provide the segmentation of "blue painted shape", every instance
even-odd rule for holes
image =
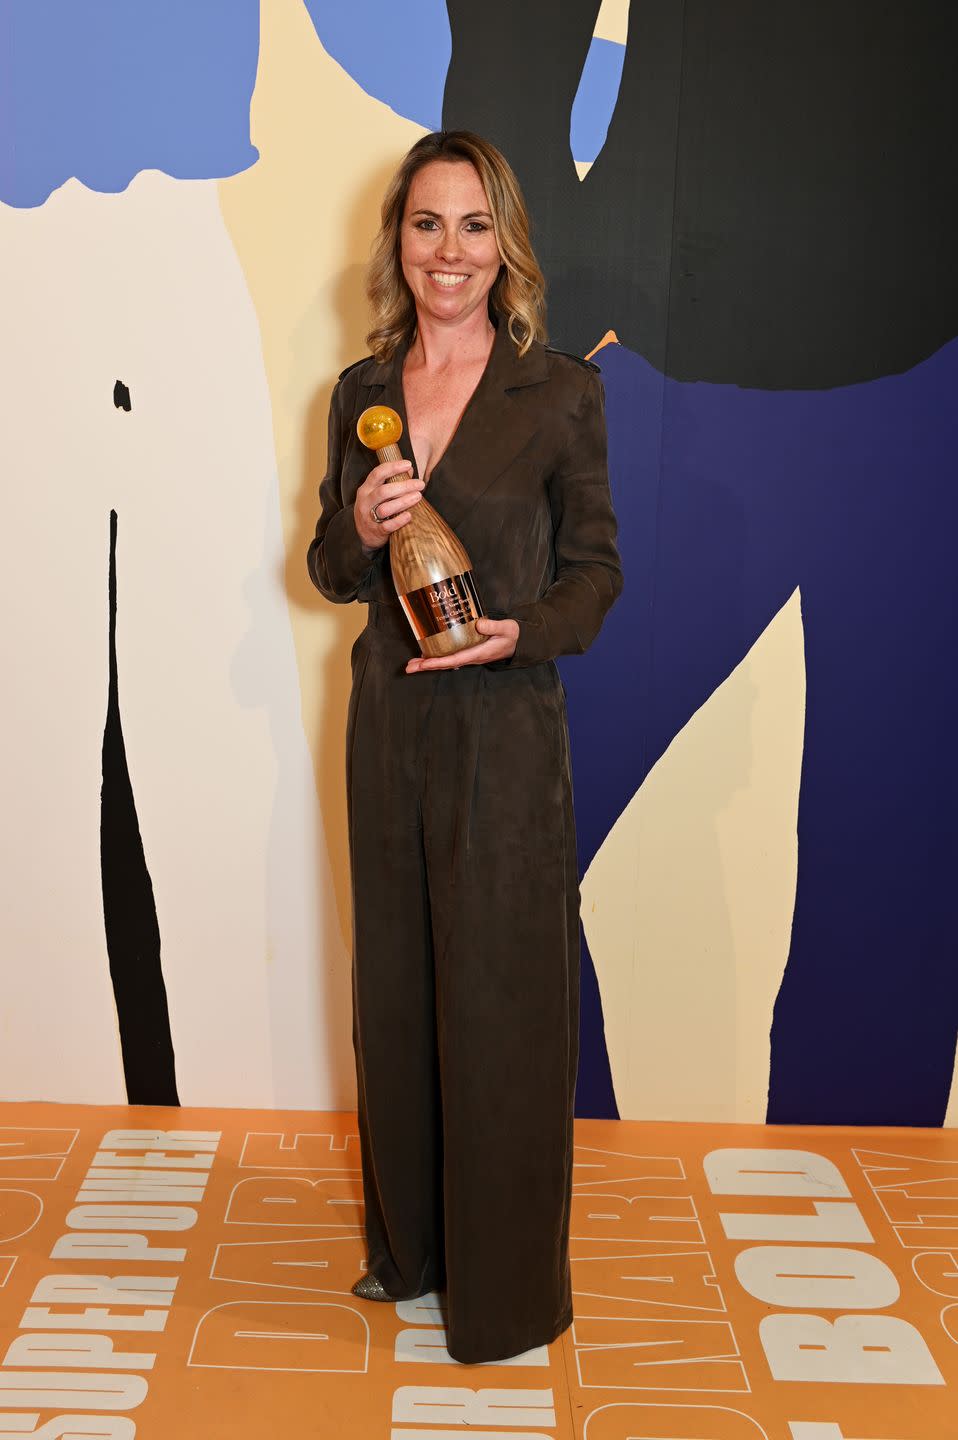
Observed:
[[[409,0],[400,7],[388,0],[357,0],[341,7],[326,0],[304,0],[323,47],[369,95],[386,104],[398,114],[432,131],[441,129],[444,85],[451,55],[451,34],[444,0]],[[626,48],[618,43],[594,38],[590,47],[571,114],[570,143],[574,159],[592,162],[602,148],[618,93]]]
[[[958,969],[953,962],[955,921],[952,897],[958,861],[958,679],[952,662],[956,601],[954,551],[958,498],[952,479],[958,441],[958,340],[904,375],[822,392],[768,392],[665,380],[640,357],[616,345],[599,352],[607,398],[611,475],[627,584],[591,651],[561,665],[568,695],[581,871],[671,741],[747,652],[797,585],[801,587],[807,670],[807,717],[799,812],[798,885],[790,956],[774,1015],[768,1118],[771,1122],[936,1125],[943,1121],[952,1076],[958,1027]],[[580,1093],[588,1094],[608,1067],[600,1014],[583,1005]],[[739,773],[714,775],[716,806],[747,778],[748,736],[743,734]]]
[[[0,32],[0,74],[8,83],[0,142],[0,200],[19,207],[38,206],[72,175],[96,191],[121,192],[141,169],[157,169],[181,179],[209,178],[236,174],[259,158],[249,136],[249,110],[258,59],[259,21],[257,0],[102,0],[88,6],[71,0],[6,0]]]
[[[570,147],[574,160],[584,162],[593,162],[604,144],[618,94],[625,57],[625,46],[616,42],[593,37],[586,59],[571,114],[570,127]]]
[[[391,0],[356,0],[342,5],[328,0],[304,0],[322,46],[367,93],[386,104],[398,114],[432,131],[441,129],[443,91],[451,54],[451,34],[444,0],[406,0],[399,6]]]

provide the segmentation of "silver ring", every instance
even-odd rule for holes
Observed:
[[[378,513],[378,506],[374,505],[370,510],[371,518],[378,524],[383,524],[383,518]]]

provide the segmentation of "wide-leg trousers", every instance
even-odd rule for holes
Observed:
[[[447,1350],[462,1363],[500,1360],[553,1340],[573,1319],[568,1255],[573,1103],[578,1054],[579,966],[578,889],[564,692],[553,663],[497,671],[481,666],[407,676],[408,636],[401,645],[375,622],[355,646],[347,742],[347,774],[354,915],[353,1016],[369,1270],[395,1299],[446,1289]]]

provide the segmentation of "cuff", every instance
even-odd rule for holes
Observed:
[[[374,563],[375,555],[369,555],[364,549],[356,528],[354,518],[354,508],[352,504],[344,507],[334,515],[326,531],[324,545],[327,572],[331,586],[336,594],[350,596],[356,591]]]
[[[486,667],[492,670],[501,670],[524,667],[543,662],[552,658],[549,648],[546,627],[539,604],[532,604],[516,608],[508,617],[516,621],[519,627],[519,634],[513,655],[507,659],[492,662]]]

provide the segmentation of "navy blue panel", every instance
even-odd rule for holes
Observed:
[[[609,438],[609,469],[625,575],[624,594],[608,615],[597,640],[585,655],[561,660],[559,666],[566,689],[575,781],[577,841],[580,871],[582,875],[650,767],[640,718],[649,716],[650,698],[653,585],[659,492],[659,446],[665,380],[644,359],[615,344],[597,353],[606,393],[606,415]]]
[[[561,665],[569,700],[581,868],[584,872],[608,831],[672,739],[738,663],[797,585],[801,585],[808,678],[806,741],[800,802],[798,894],[791,951],[774,1021],[769,1119],[800,1122],[941,1124],[951,1081],[958,1021],[958,971],[954,964],[954,876],[958,854],[955,742],[958,700],[953,654],[956,613],[954,459],[957,439],[958,342],[903,375],[829,391],[772,392],[665,380],[642,358],[616,345],[599,352],[607,396],[611,472],[626,580],[625,593],[589,654]],[[583,1094],[607,1066],[600,1015],[583,1007]]]
[[[577,1077],[575,1100],[575,1114],[580,1117],[619,1118],[618,1110],[604,1038],[604,1025],[599,991],[594,968],[587,942],[583,933],[581,950],[580,1059]]]

